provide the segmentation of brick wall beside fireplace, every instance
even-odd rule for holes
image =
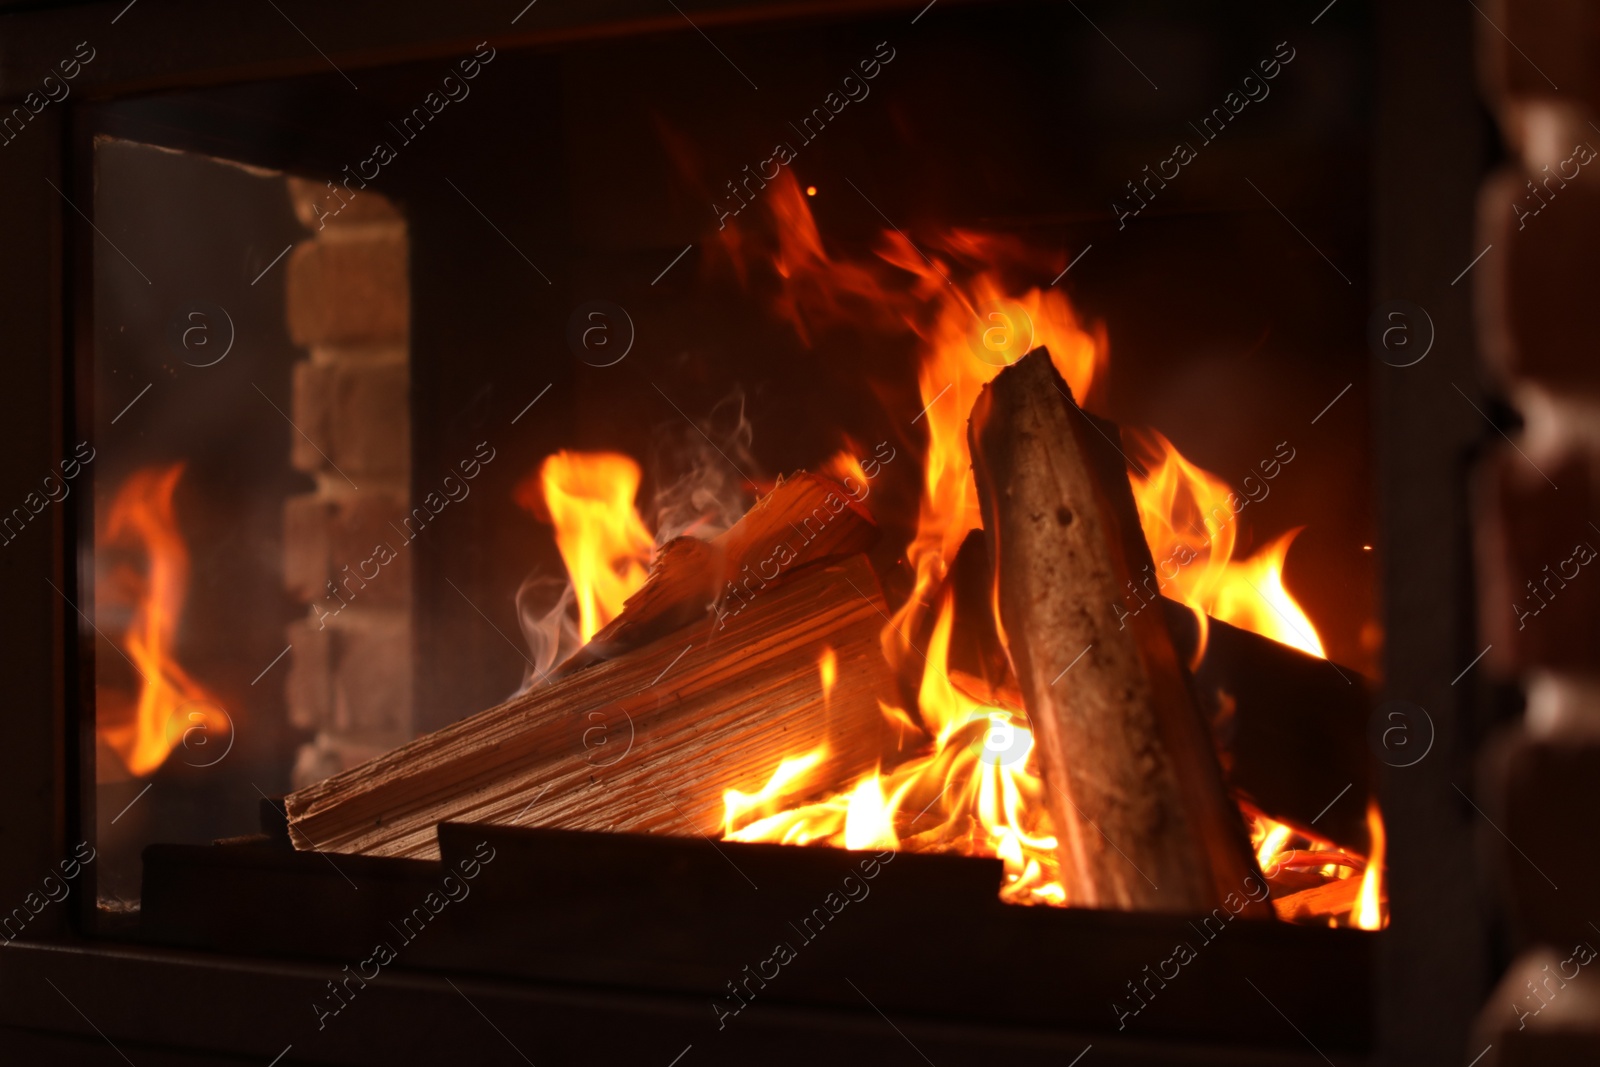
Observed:
[[[315,477],[316,489],[289,499],[284,508],[284,578],[288,591],[308,608],[306,618],[290,625],[291,663],[287,684],[288,713],[292,724],[315,734],[298,752],[291,782],[296,788],[339,772],[412,737],[412,586],[409,552],[380,565],[372,561],[377,544],[395,544],[409,505],[410,455],[408,234],[405,221],[389,200],[363,190],[334,217],[318,219],[311,206],[334,196],[325,184],[291,178],[290,190],[297,216],[314,234],[296,246],[288,261],[286,308],[290,337],[309,354],[294,367],[292,416],[297,429],[291,455],[294,467]]]
[[[1486,749],[1481,767],[1481,792],[1493,827],[1483,838],[1494,849],[1515,959],[1479,1017],[1479,1045],[1493,1045],[1485,1063],[1555,1065],[1600,1061],[1600,902],[1600,860],[1592,845],[1600,836],[1600,558],[1589,558],[1600,545],[1600,358],[1596,351],[1596,260],[1600,230],[1600,8],[1570,0],[1499,0],[1478,24],[1480,72],[1510,158],[1484,185],[1480,199],[1477,247],[1488,246],[1475,276],[1480,342],[1490,379],[1525,420],[1509,441],[1498,440],[1477,471],[1479,628],[1489,667],[1524,686],[1526,714]]]

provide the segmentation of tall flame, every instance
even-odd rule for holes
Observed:
[[[184,467],[181,463],[163,468],[143,468],[133,473],[117,491],[109,510],[100,547],[131,549],[145,558],[144,575],[128,577],[128,585],[138,589],[138,599],[119,646],[142,678],[139,696],[129,715],[114,707],[111,692],[101,694],[108,711],[97,725],[98,735],[119,757],[132,775],[144,777],[158,769],[187,732],[199,728],[211,737],[230,728],[225,714],[210,693],[187,673],[174,656],[188,582],[189,554],[178,528],[172,499]]]
[[[627,598],[645,583],[654,543],[633,505],[641,480],[641,470],[634,460],[618,453],[583,453],[563,450],[546,458],[537,472],[518,487],[514,499],[530,512],[547,514],[554,529],[557,546],[569,575],[578,609],[580,639],[584,643],[619,614]]]
[[[1066,903],[1032,734],[1015,693],[947,670],[955,610],[943,582],[962,542],[981,521],[966,432],[968,416],[982,387],[1005,366],[1043,344],[1079,403],[1087,401],[1108,357],[1104,331],[1081,324],[1060,289],[1006,287],[993,263],[1026,261],[1026,251],[1009,239],[956,230],[915,243],[898,229],[884,234],[874,263],[831,257],[797,183],[785,172],[766,192],[775,232],[771,263],[781,281],[775,307],[808,345],[816,328],[834,321],[918,338],[918,386],[927,441],[917,527],[904,557],[916,576],[913,590],[882,635],[885,657],[904,678],[920,676],[915,715],[884,704],[881,711],[908,748],[923,737],[917,756],[846,785],[816,777],[825,749],[788,755],[756,792],[725,791],[725,836],[731,840],[955,851],[1000,857],[1006,874],[1002,898],[1019,903]],[[1163,591],[1200,614],[1203,651],[1206,613],[1323,657],[1316,630],[1282,581],[1291,532],[1243,559],[1233,558],[1239,537],[1227,483],[1190,463],[1160,437],[1162,454],[1152,473],[1131,476],[1144,532],[1161,574],[1148,576],[1147,597]],[[1253,842],[1263,866],[1295,868],[1294,879],[1350,877],[1359,869],[1377,897],[1381,853],[1372,864],[1331,848],[1289,849],[1298,838],[1290,827],[1258,814]],[[759,236],[722,234],[737,276],[748,284]],[[928,612],[937,612],[924,656],[911,639],[925,631]]]
[[[1108,357],[1104,331],[1082,324],[1061,289],[1032,287],[1015,296],[988,267],[992,262],[1022,255],[1021,245],[1012,240],[960,229],[941,236],[930,253],[897,230],[886,232],[875,263],[857,263],[829,256],[800,185],[786,170],[772,183],[768,196],[777,242],[772,264],[783,281],[776,308],[808,343],[815,325],[840,320],[900,333],[910,330],[919,340],[918,384],[922,409],[915,421],[925,426],[924,487],[915,535],[905,555],[916,576],[913,593],[884,632],[885,651],[897,668],[911,649],[901,634],[910,632],[967,534],[981,524],[967,438],[967,418],[983,386],[1003,368],[1042,344],[1048,347],[1056,367],[1078,400],[1085,399]],[[742,248],[730,242],[728,251],[743,274]]]

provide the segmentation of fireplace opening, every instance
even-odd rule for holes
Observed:
[[[1169,8],[1160,86],[1033,4],[961,6],[912,34],[902,17],[725,30],[726,64],[696,34],[462,53],[361,71],[359,98],[338,73],[172,92],[96,106],[94,218],[117,243],[159,251],[159,269],[96,253],[92,371],[82,381],[100,449],[80,563],[95,624],[92,769],[99,930],[192,947],[333,956],[381,916],[329,895],[376,884],[399,896],[486,842],[510,857],[444,945],[411,952],[415,965],[699,991],[709,972],[670,967],[669,933],[647,950],[609,941],[598,962],[556,928],[508,921],[529,892],[558,914],[592,871],[734,880],[666,910],[693,931],[747,882],[856,878],[865,859],[901,874],[906,914],[958,910],[967,928],[1112,945],[1119,961],[1170,959],[1169,925],[1193,925],[1201,952],[1228,923],[1248,961],[1291,957],[1357,976],[1388,919],[1384,830],[1368,733],[1381,656],[1368,403],[1365,47],[1358,24],[1311,35],[1262,13],[1243,34]],[[1143,1008],[1138,967],[1103,990],[1122,1009],[1100,1022],[1249,1042],[1241,1007],[1208,1024]],[[1317,1038],[1360,1048],[1365,1018],[1340,1037],[1341,1012],[1367,991],[1355,980],[1321,1009],[1309,984],[1284,994]],[[289,900],[302,923],[244,928],[241,910],[267,893]],[[926,1006],[941,997],[904,972],[890,1002]],[[1006,1011],[1034,1023],[1059,1010],[1028,996]],[[759,90],[738,61],[763,56]],[[800,979],[799,1001],[831,999]]]

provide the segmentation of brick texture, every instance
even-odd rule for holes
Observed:
[[[1587,844],[1600,838],[1600,735],[1568,732],[1541,738],[1519,725],[1487,744],[1481,761],[1486,811],[1503,834],[1483,822],[1480,841],[1493,853],[1512,931],[1518,943],[1570,944],[1573,939],[1587,937],[1600,949],[1600,932],[1588,924],[1600,920],[1600,853]],[[1596,967],[1595,985],[1600,988],[1600,966]],[[1588,710],[1600,717],[1600,705]]]
[[[394,611],[360,611],[353,607],[315,622],[307,620],[291,624],[287,635],[293,646],[286,687],[292,725],[345,743],[344,751],[382,752],[402,744],[412,736],[411,628],[407,614]]]
[[[329,609],[339,606],[327,584],[333,582],[339,595],[364,609],[375,607],[404,607],[410,604],[412,554],[399,527],[408,510],[402,497],[379,491],[365,491],[336,494],[314,493],[292,497],[285,503],[284,574],[286,589],[299,600]]]
[[[302,362],[294,365],[293,400],[296,426],[290,460],[299,469],[310,472],[331,471],[334,467],[359,483],[360,476],[403,477],[409,472],[410,425],[408,365],[401,363],[346,363],[325,364]]]
[[[1596,1051],[1600,1044],[1600,959],[1582,965],[1577,960],[1589,958],[1589,952],[1570,940],[1557,946],[1534,948],[1516,958],[1481,1010],[1468,1056],[1483,1048],[1486,1054],[1474,1067],[1592,1067],[1596,1062]],[[1582,940],[1589,948],[1600,948],[1600,937],[1592,934]]]
[[[291,646],[285,691],[291,725],[303,730],[321,730],[331,723],[333,706],[331,634],[306,621],[298,621],[289,625],[286,636]]]
[[[1564,96],[1581,100],[1600,114],[1600,12],[1590,0],[1485,0],[1479,5],[1483,15],[1472,14],[1477,26],[1479,68],[1488,100],[1499,101]]]
[[[1512,169],[1499,173],[1486,183],[1479,202],[1479,241],[1492,247],[1478,266],[1476,280],[1480,336],[1486,360],[1502,382],[1532,381],[1554,390],[1600,397],[1600,337],[1596,337],[1594,279],[1600,250],[1600,151],[1583,166],[1559,159],[1549,171]],[[1600,150],[1600,133],[1590,130],[1588,140]],[[1576,168],[1576,177],[1565,181],[1560,173],[1572,174]]]
[[[1600,504],[1597,500],[1594,459],[1582,451],[1528,457],[1509,447],[1501,447],[1487,460],[1480,474],[1477,548],[1480,632],[1483,641],[1492,646],[1486,660],[1502,674],[1534,667],[1594,671],[1600,663],[1600,557],[1581,564],[1587,549],[1600,552]]]
[[[289,256],[286,297],[289,332],[296,345],[404,342],[409,326],[408,240],[403,226],[397,225],[326,230],[321,237],[300,243]]]
[[[411,633],[408,619],[397,613],[368,614],[359,612],[333,620],[333,731],[337,734],[390,748],[410,739],[412,714]]]
[[[315,735],[298,753],[292,776],[296,787],[319,780],[402,744],[412,736],[412,554],[397,526],[405,516],[410,467],[407,240],[404,222],[392,204],[372,192],[359,194],[342,207],[325,185],[294,179],[289,192],[299,220],[316,234],[293,250],[287,267],[286,312],[292,339],[312,352],[293,368],[293,466],[318,477],[317,491],[290,498],[284,508],[284,581],[290,594],[308,605],[307,619],[291,628],[293,648],[287,694],[291,722]]]

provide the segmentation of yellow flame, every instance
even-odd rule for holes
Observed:
[[[1283,571],[1289,547],[1298,531],[1290,531],[1269,543],[1247,559],[1228,565],[1226,580],[1218,589],[1211,607],[1212,616],[1239,627],[1263,635],[1317,657],[1326,658],[1324,647],[1313,624],[1283,583]]]
[[[541,502],[555,533],[555,539],[573,587],[578,610],[580,638],[585,642],[620,613],[626,599],[645,583],[654,543],[633,504],[642,478],[639,465],[629,457],[614,453],[583,453],[563,450],[546,458],[535,476],[524,481],[515,492],[517,503],[539,515]]]
[[[818,780],[811,772],[821,761],[823,749],[782,761],[767,783],[752,795],[733,789],[725,792],[724,838],[731,840],[826,844],[851,849],[912,847],[918,850],[953,850],[1000,857],[1006,870],[1002,898],[1021,903],[1064,903],[1053,832],[1043,801],[1043,784],[1037,768],[1032,734],[1021,711],[977,700],[952,682],[946,670],[954,609],[948,598],[942,605],[929,645],[918,705],[927,734],[923,753],[890,770],[862,776],[852,787],[806,804],[803,799],[828,790],[833,783]],[[892,721],[912,724],[903,711],[885,708]]]
[[[917,377],[927,437],[923,488],[916,533],[905,554],[916,575],[913,593],[883,633],[893,664],[900,665],[907,650],[900,634],[911,632],[967,534],[982,525],[967,436],[967,420],[980,391],[999,371],[1038,345],[1047,345],[1057,369],[1079,400],[1087,394],[1104,353],[1103,337],[1086,331],[1060,291],[1031,289],[1020,297],[1009,297],[994,278],[982,274],[963,287],[945,284],[931,265],[903,256],[897,264],[922,276],[925,284],[940,283],[930,291],[940,307],[931,327],[920,328],[922,356]]]
[[[1202,629],[1194,663],[1203,655],[1208,617],[1213,617],[1325,659],[1325,651],[1315,628],[1282,581],[1288,550],[1297,530],[1279,537],[1245,560],[1232,559],[1238,535],[1237,496],[1226,482],[1185,459],[1165,437],[1151,431],[1152,449],[1160,454],[1145,476],[1129,474],[1139,516],[1155,565],[1155,573],[1136,576],[1124,602],[1129,611],[1138,611],[1158,593],[1189,605]]]
[[[1060,289],[1031,289],[1017,296],[989,266],[1019,250],[1005,239],[955,230],[914,245],[899,231],[885,233],[878,264],[830,258],[800,187],[785,175],[773,182],[767,200],[775,225],[774,268],[783,282],[775,306],[808,345],[816,326],[832,321],[915,335],[919,349],[918,387],[927,442],[917,526],[904,558],[914,573],[914,589],[882,633],[883,654],[905,679],[920,677],[915,712],[879,703],[903,750],[917,749],[912,757],[846,785],[816,776],[824,750],[784,759],[757,793],[726,792],[725,835],[729,840],[946,851],[999,857],[1005,869],[1002,899],[1021,903],[1068,904],[1055,854],[1057,845],[1029,725],[1014,701],[978,679],[953,679],[947,669],[953,619],[951,596],[941,587],[960,546],[980,520],[966,431],[969,414],[984,384],[1037,345],[1046,345],[1075,398],[1083,403],[1107,360],[1104,332],[1082,326]],[[1203,651],[1207,613],[1321,656],[1320,638],[1282,581],[1290,533],[1246,559],[1233,559],[1239,533],[1227,483],[1190,463],[1160,437],[1162,454],[1151,475],[1132,479],[1143,527],[1158,568],[1136,603],[1165,592],[1199,614]],[[1260,815],[1251,841],[1264,868],[1293,867],[1292,828]],[[738,276],[746,280],[755,243],[724,234],[723,243]],[[1323,849],[1307,851],[1308,864],[1346,877],[1355,867],[1323,861],[1330,854],[1359,866],[1359,859]],[[858,464],[842,452],[824,468],[840,477],[865,478]],[[925,656],[911,644],[926,629],[928,612],[937,612]],[[1310,874],[1300,865],[1291,884],[1301,885]],[[994,623],[1003,644],[1006,638],[996,609]]]
[[[1367,822],[1371,843],[1357,904],[1351,915],[1351,924],[1365,930],[1377,930],[1387,925],[1387,910],[1382,900],[1386,842],[1384,825],[1376,799],[1368,799]]]
[[[1280,864],[1281,856],[1293,833],[1293,828],[1263,816],[1254,818],[1251,836],[1252,844],[1256,851],[1258,866],[1265,872],[1275,872]]]
[[[173,499],[184,465],[177,464],[164,468],[142,468],[131,475],[118,490],[112,502],[100,548],[131,547],[145,557],[146,567],[134,613],[120,644],[142,677],[139,697],[130,717],[114,712],[99,724],[99,735],[135,776],[148,776],[162,765],[185,732],[199,728],[212,738],[229,727],[226,717],[208,691],[187,674],[174,655],[188,579],[189,555],[178,528]],[[117,696],[107,691],[100,703],[115,707]]]

